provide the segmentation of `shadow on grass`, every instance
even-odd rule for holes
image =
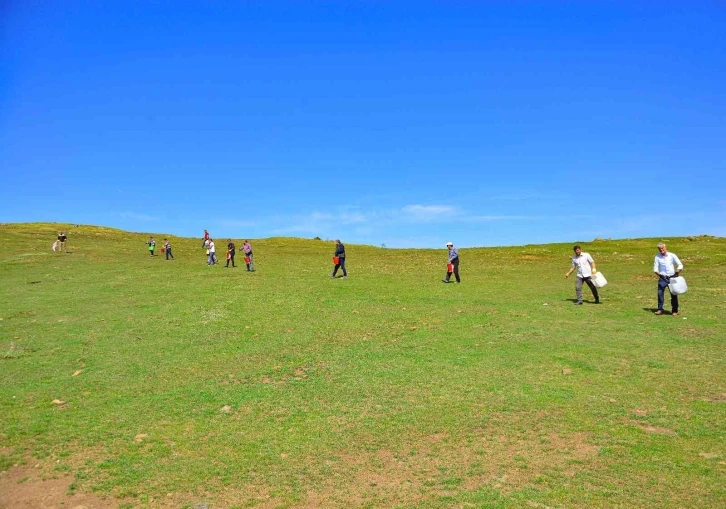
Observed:
[[[642,308],[644,311],[654,313],[657,311],[657,308]],[[662,315],[672,315],[672,312],[670,311],[663,310]]]
[[[588,304],[599,304],[592,300],[584,300],[583,298],[583,303]],[[567,301],[574,303],[573,304],[577,302],[577,299],[573,298],[570,298],[566,299],[563,300]]]

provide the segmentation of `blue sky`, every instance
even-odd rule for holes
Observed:
[[[719,2],[332,2],[151,2],[9,2],[3,2],[0,52],[0,222],[54,221],[103,225],[138,231],[201,237],[204,227],[218,237],[317,236],[392,247],[441,247],[449,239],[462,247],[698,234],[726,235],[726,4]]]

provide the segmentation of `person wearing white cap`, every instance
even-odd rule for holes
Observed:
[[[448,242],[446,245],[448,249],[448,264],[447,273],[445,279],[442,279],[442,282],[447,283],[451,282],[449,281],[453,271],[455,277],[456,283],[460,283],[459,269],[459,254],[457,249],[453,247],[453,242]]]

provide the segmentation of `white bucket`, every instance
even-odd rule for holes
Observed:
[[[595,287],[600,288],[606,286],[607,282],[606,278],[603,276],[601,272],[597,272],[592,275],[591,280],[595,286]]]
[[[687,292],[687,288],[688,288],[684,277],[678,276],[675,277],[671,277],[669,281],[669,290],[672,295],[679,295]]]

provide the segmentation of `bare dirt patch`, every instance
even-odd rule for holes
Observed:
[[[50,479],[43,479],[39,478],[40,470],[31,467],[18,465],[7,471],[0,473],[0,509],[46,509],[64,507],[71,509],[80,508],[106,509],[118,507],[120,501],[116,499],[105,499],[92,494],[78,493],[68,494],[70,485],[74,480],[70,477],[65,477]]]

